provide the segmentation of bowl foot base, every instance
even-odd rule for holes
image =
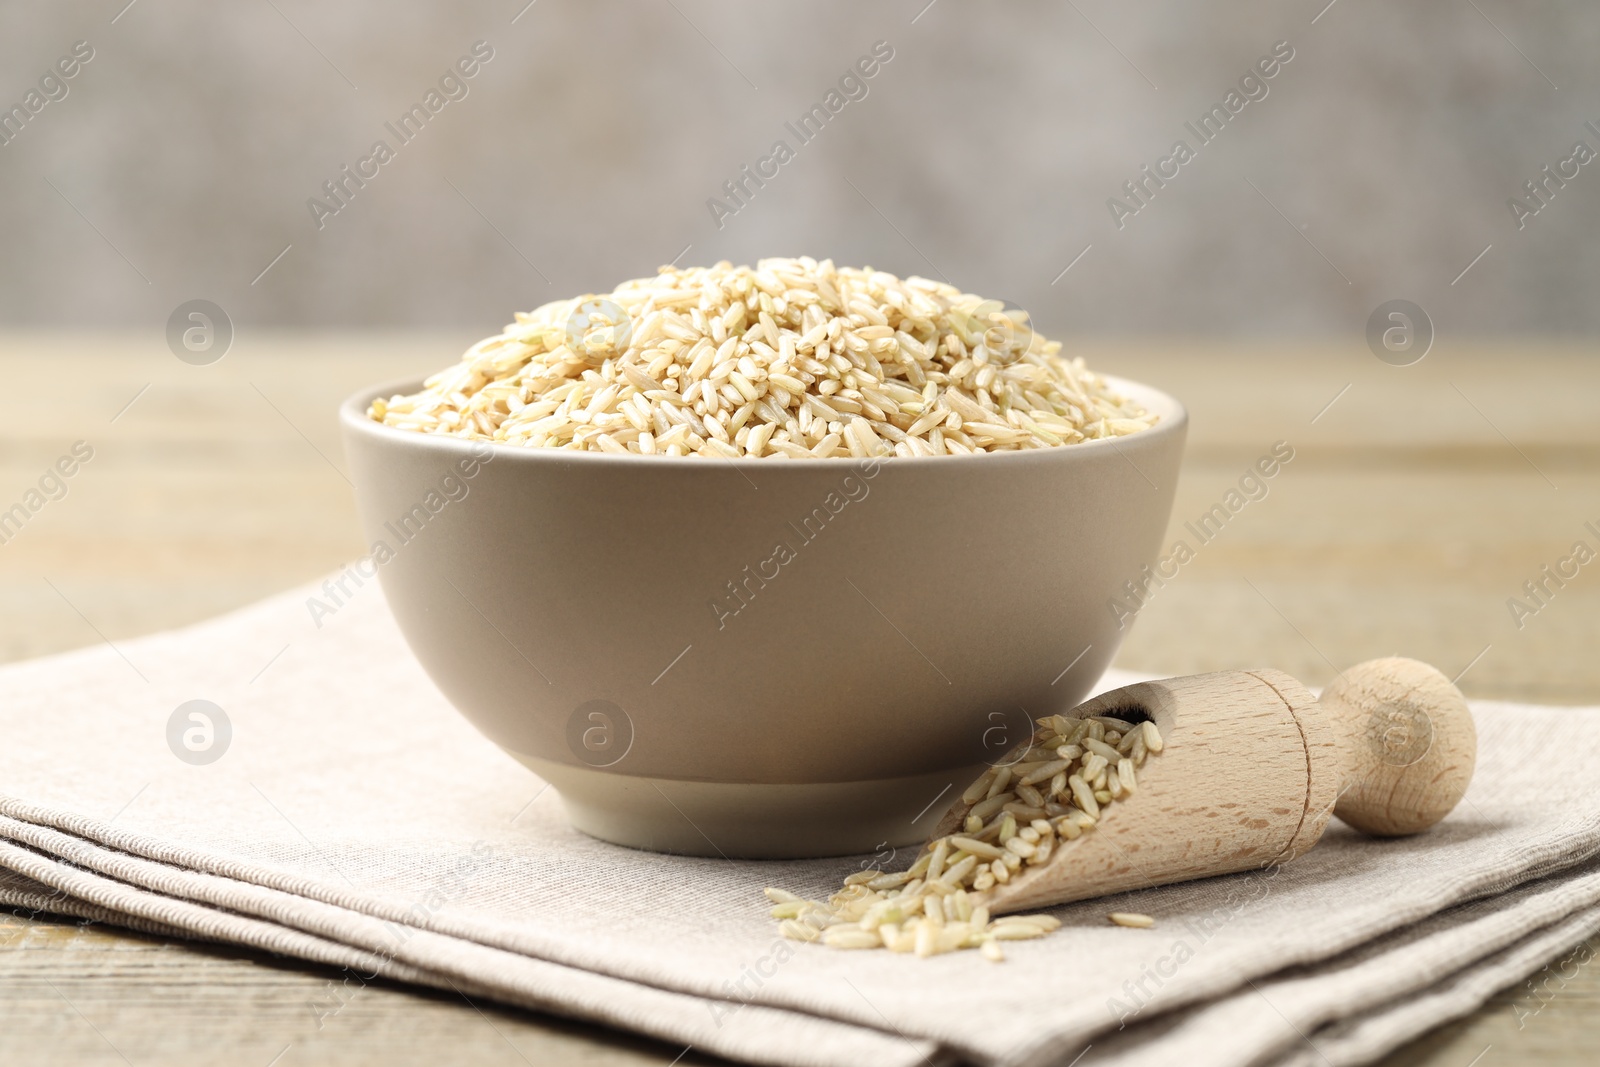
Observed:
[[[902,848],[923,843],[964,787],[982,772],[984,764],[901,778],[831,783],[779,784],[739,784],[647,778],[572,766],[513,753],[520,761],[558,790],[573,826],[593,837],[632,848],[687,855],[731,858],[780,859],[854,855]]]

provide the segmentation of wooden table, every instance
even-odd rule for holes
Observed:
[[[1270,664],[1320,686],[1340,667],[1375,655],[1407,654],[1439,664],[1470,696],[1600,705],[1600,570],[1585,570],[1518,630],[1505,602],[1600,521],[1600,352],[1554,343],[1467,346],[1441,340],[1422,362],[1407,368],[1381,364],[1355,336],[1347,344],[1081,342],[1091,365],[1163,386],[1187,402],[1194,422],[1169,541],[1225,493],[1274,442],[1288,441],[1296,458],[1144,608],[1118,660],[1121,666],[1178,673]],[[0,509],[8,507],[77,439],[91,443],[95,457],[0,550],[0,660],[15,660],[196,621],[330,571],[362,550],[333,415],[338,399],[370,382],[433,370],[454,358],[472,336],[240,334],[223,360],[202,368],[178,362],[155,330],[141,335],[0,335],[0,369],[10,403],[0,431]],[[334,973],[232,949],[179,944],[40,918],[0,917],[0,1062],[15,1065],[113,1063],[357,1064],[573,1062],[597,1064],[668,1063],[682,1050],[589,1027],[380,984],[363,988],[319,1026],[316,1010],[340,983]],[[1553,1067],[1593,1063],[1600,966],[1543,974],[1537,996],[1522,986],[1391,1056],[1389,1064],[1458,1066],[1518,1063]]]

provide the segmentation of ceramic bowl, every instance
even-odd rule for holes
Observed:
[[[1076,706],[1112,660],[1130,620],[1111,604],[1155,557],[1170,514],[1186,430],[1186,411],[1169,395],[1115,377],[1109,382],[1161,416],[1156,427],[1120,439],[977,456],[804,461],[633,457],[498,445],[387,428],[365,416],[370,399],[418,390],[416,380],[366,390],[345,402],[340,415],[359,508],[388,603],[415,655],[446,697],[486,736],[557,789],[575,826],[601,839],[647,849],[726,857],[795,857],[861,853],[922,840],[960,789],[1029,730],[1031,719]]]

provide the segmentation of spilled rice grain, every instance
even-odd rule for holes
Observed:
[[[1077,719],[1056,715],[1040,719],[1030,747],[1013,764],[989,769],[963,792],[956,808],[967,807],[960,831],[931,840],[908,870],[891,874],[871,869],[851,874],[826,902],[807,900],[775,887],[764,890],[783,936],[839,949],[884,949],[928,957],[960,949],[976,949],[995,962],[1005,959],[1001,941],[1038,939],[1060,927],[1059,920],[1044,914],[990,916],[991,890],[1065,854],[1107,814],[1107,808],[1136,791],[1137,769],[1164,746],[1153,722],[1135,724],[1107,718]],[[1149,928],[1155,921],[1145,914],[1118,912],[1108,916],[1118,926]],[[1089,782],[1103,777],[1118,787],[1095,793]],[[1023,809],[1039,812],[1036,817],[1018,817]]]

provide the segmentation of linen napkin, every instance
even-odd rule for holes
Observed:
[[[1013,1065],[1190,1060],[1203,1063],[1296,1062],[1313,1041],[1316,1061],[1359,1063],[1474,1005],[1587,935],[1600,911],[1600,799],[1582,786],[1600,751],[1600,721],[1583,711],[1478,703],[1479,773],[1462,806],[1430,834],[1387,842],[1365,838],[1335,823],[1317,849],[1283,867],[1056,908],[1064,928],[1041,941],[1010,944],[1004,965],[964,952],[923,961],[882,952],[846,953],[779,940],[759,890],[769,884],[823,896],[864,860],[736,861],[661,856],[612,846],[572,831],[553,792],[474,731],[439,695],[407,651],[376,587],[368,584],[330,616],[308,612],[309,586],[196,627],[0,668],[0,869],[0,902],[170,933],[219,940],[638,1031],[739,1060],[778,1064],[972,1062]],[[223,710],[204,764],[184,762],[179,706],[200,698]],[[1110,927],[1109,910],[1142,910],[1158,919],[1151,931]]]

